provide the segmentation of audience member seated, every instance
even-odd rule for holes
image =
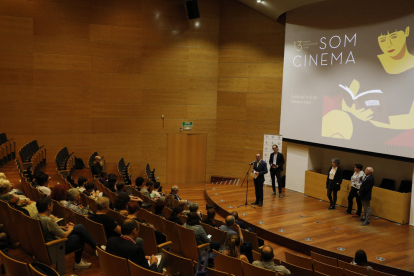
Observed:
[[[136,243],[136,239],[138,238],[139,226],[137,222],[133,219],[126,219],[120,228],[122,233],[121,237],[113,237],[108,240],[107,245],[106,251],[111,254],[115,255],[122,258],[125,258],[146,269],[156,272],[163,273],[163,266],[165,258],[163,254],[157,254],[157,256],[146,256],[142,246]],[[158,257],[160,258],[160,262],[158,262]]]
[[[277,272],[276,273],[277,276],[278,272],[283,273],[283,275],[289,275],[292,273],[285,267],[280,265],[276,265],[273,261],[274,257],[273,248],[269,245],[264,245],[261,250],[261,261],[254,261],[252,264],[259,267],[270,270]]]
[[[48,216],[53,212],[53,203],[50,197],[43,197],[38,200],[36,204],[38,211],[37,219],[40,221],[45,242],[47,243],[57,239],[58,238],[67,238],[65,249],[67,254],[75,252],[75,261],[73,267],[74,270],[88,268],[92,265],[81,259],[83,251],[84,245],[86,243],[93,247],[99,246],[82,224],[75,225],[69,222],[66,226],[58,226],[56,222]]]
[[[28,200],[22,199],[18,196],[14,194],[9,194],[12,188],[9,180],[1,180],[0,183],[0,200],[10,204],[10,206],[16,209],[21,211],[25,214],[29,216],[32,216],[36,215],[37,211],[31,209],[36,209],[35,204],[31,206],[28,205],[34,202]]]
[[[162,191],[162,187],[160,183],[161,182],[155,182],[153,189],[150,195],[152,199],[157,200],[163,195],[161,192]]]
[[[143,177],[138,177],[135,179],[135,183],[134,188],[138,190],[138,191],[142,191],[141,190],[143,186],[145,181]]]
[[[67,208],[68,208],[79,214],[84,215],[91,215],[94,213],[88,208],[90,207],[86,206],[85,207],[80,204],[80,193],[76,188],[72,188],[67,191]]]
[[[196,202],[192,202],[191,204],[190,202],[189,208],[189,212],[192,213],[193,213],[193,212],[197,214],[199,218],[199,221],[203,220],[202,219],[202,213],[200,209],[199,211],[199,204]]]
[[[138,218],[139,208],[139,204],[138,206],[137,202],[130,202],[127,207],[128,211],[128,218],[131,218],[137,221],[142,224],[144,224],[153,228],[154,228],[154,232],[156,239],[156,241],[158,245],[166,242],[166,237],[163,233],[156,230],[153,225],[150,224],[145,222],[144,220],[139,220]]]
[[[99,175],[98,181],[102,184],[106,186],[107,185],[108,173],[106,171],[102,171]]]
[[[107,215],[107,213],[109,210],[109,199],[105,197],[102,197],[98,199],[97,204],[97,212],[89,217],[92,221],[94,221],[103,225],[105,232],[107,240],[112,237],[120,237],[121,233],[121,227],[118,225],[114,219]]]
[[[85,191],[85,187],[84,186],[86,182],[87,184],[88,179],[86,177],[82,176],[78,178],[78,180],[77,187],[74,187],[78,189],[80,193],[83,193]]]
[[[359,250],[355,253],[355,257],[354,259],[351,263],[355,265],[366,267],[367,267],[367,275],[369,274],[369,270],[373,268],[371,266],[367,266],[368,263],[367,258],[366,252],[363,250]]]
[[[51,178],[47,174],[43,172],[39,172],[35,177],[36,184],[36,188],[48,196],[50,196],[51,192],[50,188],[48,188],[49,182]]]
[[[171,195],[168,195],[165,199],[165,206],[171,209],[172,211],[174,208],[174,196],[170,194]]]
[[[165,202],[160,200],[158,200],[155,205],[155,215],[157,215],[163,218],[165,218],[164,213],[163,215],[163,210],[165,206]]]
[[[220,252],[228,256],[239,259],[246,262],[249,262],[248,258],[240,253],[240,248],[242,244],[242,242],[240,238],[237,234],[234,234],[227,238],[227,239],[224,245],[220,248]]]
[[[178,196],[179,189],[177,185],[175,185],[171,188],[171,193],[169,193],[175,197],[173,198],[179,201],[182,199]]]
[[[215,222],[214,219],[216,214],[215,209],[212,208],[207,211],[207,216],[206,220],[203,220],[202,222],[211,226],[215,228],[219,228],[218,227]]]
[[[115,200],[114,205],[114,211],[121,213],[123,215],[128,215],[127,208],[127,206],[131,199],[130,200],[130,196],[125,193],[120,193]]]
[[[9,194],[25,195],[22,193],[24,192],[19,191],[21,190],[15,189],[14,188],[14,184],[10,182],[11,188]],[[7,180],[6,175],[4,173],[0,173],[0,181],[5,180]]]
[[[68,189],[66,185],[56,185],[52,188],[51,193],[51,198],[54,200],[58,201],[62,206],[66,207],[68,206],[68,202],[66,201],[67,197],[67,193]]]
[[[87,182],[85,185],[85,191],[83,191],[83,195],[84,194],[93,199],[94,199],[96,202],[101,195],[101,194],[97,189],[95,192],[95,184],[92,182]]]
[[[145,186],[139,191],[145,196],[150,197],[150,194],[153,188],[154,184],[153,182],[149,181],[145,183]]]
[[[198,214],[194,212],[192,212],[188,215],[187,222],[183,226],[194,231],[196,240],[197,246],[206,243],[210,243],[210,249],[213,250],[213,249],[217,251],[219,250],[221,245],[220,242],[216,241],[211,241],[211,239],[207,237],[207,235],[205,231],[202,226],[199,225],[200,222]]]
[[[101,163],[102,159],[100,156],[95,156],[94,162],[92,166],[91,164],[90,170],[91,168],[92,175],[93,177],[97,176],[101,175],[100,174],[103,170],[102,161]]]
[[[114,174],[109,174],[108,176],[107,185],[106,187],[111,191],[115,193],[116,192],[117,176]]]
[[[185,200],[180,200],[179,203],[178,207],[179,206],[181,207],[183,211],[183,215],[187,216],[190,211],[188,210],[186,210],[186,208],[188,205],[187,206],[187,201]]]
[[[120,195],[118,194],[122,193],[127,194],[127,192],[125,190],[125,183],[123,182],[117,182],[116,187],[116,194]]]
[[[251,228],[247,228],[244,223],[244,222],[238,220],[238,213],[237,211],[233,211],[231,214],[235,219],[235,223],[239,225],[241,229],[246,230],[250,232],[253,232]]]
[[[180,220],[179,216],[182,215],[183,210],[180,206],[176,206],[178,207],[175,207],[171,214],[171,215],[168,219],[168,220],[173,222],[181,226],[183,225],[181,219]]]

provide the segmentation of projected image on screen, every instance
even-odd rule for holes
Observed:
[[[380,153],[414,158],[414,34],[410,37],[410,30],[414,25],[414,14],[382,23],[350,27],[345,26],[335,29],[327,29],[311,27],[304,24],[295,24],[295,19],[302,22],[307,10],[303,10],[287,16],[283,85],[281,133],[284,137],[299,140]]]

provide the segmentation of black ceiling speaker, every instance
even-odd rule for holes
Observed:
[[[187,11],[189,19],[195,19],[200,17],[199,9],[198,8],[198,4],[197,0],[191,0],[186,2]]]

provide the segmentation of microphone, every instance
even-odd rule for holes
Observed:
[[[254,161],[250,163],[248,164],[251,165],[255,163],[257,161]]]

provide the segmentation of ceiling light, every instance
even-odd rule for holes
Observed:
[[[261,0],[257,0],[257,3],[261,3],[263,1]]]

